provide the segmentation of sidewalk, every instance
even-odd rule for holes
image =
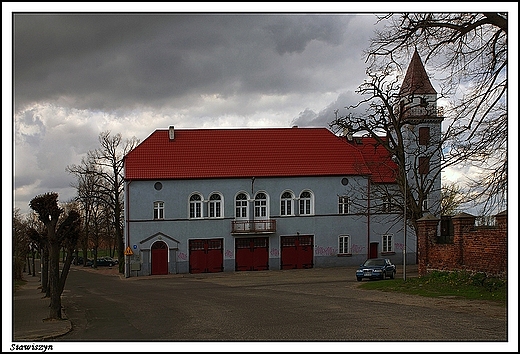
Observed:
[[[28,282],[18,289],[13,296],[12,310],[13,316],[13,341],[41,341],[57,337],[67,333],[72,329],[72,325],[70,321],[66,319],[58,320],[46,320],[49,316],[50,308],[49,310],[50,298],[44,298],[40,288],[40,278],[38,273],[35,277],[24,272],[23,279]]]

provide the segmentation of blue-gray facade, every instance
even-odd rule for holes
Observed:
[[[397,264],[402,264],[403,230],[401,215],[384,206],[377,190],[383,188],[398,189],[395,185],[375,185],[365,176],[280,177],[252,178],[161,180],[134,180],[126,182],[125,212],[126,216],[125,235],[127,249],[131,249],[133,254],[128,257],[127,276],[152,275],[152,247],[155,242],[164,242],[168,249],[168,273],[190,273],[190,240],[221,239],[223,246],[222,257],[223,271],[236,271],[235,243],[238,238],[251,237],[268,237],[268,269],[273,270],[281,269],[281,237],[295,235],[310,235],[312,239],[312,267],[329,267],[358,265],[376,251],[376,256],[385,256]],[[259,220],[274,220],[275,227],[267,231],[234,232],[233,221]],[[240,193],[248,198],[240,201],[245,213],[237,216],[237,197]],[[261,214],[255,209],[258,194],[263,195],[265,203]],[[408,229],[408,250],[415,250],[414,237]],[[407,264],[415,264],[415,252],[407,253]],[[214,194],[219,196],[219,213],[215,213],[215,203],[211,199]],[[195,214],[191,198],[195,195],[199,199],[194,202],[201,214]],[[162,210],[157,211],[158,204]]]

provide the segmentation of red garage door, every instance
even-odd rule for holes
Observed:
[[[269,246],[269,242],[267,237],[260,237],[256,238],[237,238],[235,241],[235,271],[246,271],[269,270],[269,254],[268,250]]]
[[[313,255],[314,251],[313,242],[313,235],[298,235],[296,236],[285,236],[281,237],[281,269],[296,269],[313,268]]]
[[[189,268],[190,273],[202,273],[223,272],[223,239],[198,239],[189,241]]]
[[[152,245],[151,250],[151,275],[163,275],[168,274],[168,248],[165,242],[161,241],[157,241]]]

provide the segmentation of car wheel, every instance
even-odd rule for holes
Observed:
[[[361,277],[357,277],[357,281],[359,282],[363,280],[362,279]]]
[[[383,271],[381,279],[384,280],[386,279],[386,273],[387,272]]]
[[[395,277],[395,272],[392,272],[390,276],[391,279],[394,279]]]

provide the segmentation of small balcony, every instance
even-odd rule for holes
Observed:
[[[246,220],[232,221],[232,227],[231,234],[268,234],[276,232],[276,220],[272,219],[268,219],[264,220]]]
[[[437,107],[429,106],[425,107],[421,106],[413,106],[415,107],[410,107],[405,109],[403,113],[403,117],[427,117],[436,118],[434,117],[440,118],[444,116],[444,107]],[[398,114],[398,110],[396,110],[395,114]]]

